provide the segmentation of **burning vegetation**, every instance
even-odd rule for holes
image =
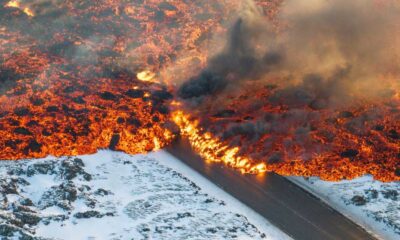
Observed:
[[[92,153],[101,148],[109,148],[134,154],[159,149],[171,143],[179,134],[188,138],[194,149],[208,161],[223,162],[245,173],[272,171],[285,175],[318,176],[327,180],[351,179],[364,174],[372,174],[377,179],[384,181],[400,180],[400,25],[399,5],[393,1],[335,1],[331,3],[319,0],[308,1],[299,7],[300,1],[261,0],[254,2],[245,0],[192,2],[148,0],[144,1],[60,1],[54,0],[22,1],[0,1],[0,159],[17,159],[37,157],[85,154]]]

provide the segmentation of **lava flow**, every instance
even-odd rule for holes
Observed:
[[[273,171],[283,175],[318,176],[325,180],[352,179],[369,173],[381,181],[400,180],[400,64],[400,24],[400,6],[393,1],[382,2],[372,1],[354,1],[350,4],[343,0],[332,2],[316,0],[299,8],[300,1],[287,1],[280,16],[289,26],[276,30],[275,25],[268,22],[257,7],[251,5],[244,15],[235,22],[231,28],[225,48],[210,59],[206,67],[181,85],[177,92],[178,96],[184,100],[183,108],[190,112],[190,117],[177,112],[182,134],[187,136],[196,150],[205,158],[214,161],[222,161],[245,172]]]
[[[190,115],[188,115],[181,111],[176,111],[178,112],[174,112],[173,117],[174,122],[180,127],[181,135],[187,137],[190,143],[196,152],[201,156],[208,161],[213,162],[222,162],[227,165],[231,167],[236,168],[243,173],[250,173],[255,174],[262,173],[266,171],[266,164],[262,162],[254,165],[248,158],[238,156],[239,147],[230,147],[226,144],[214,136],[209,132],[202,133],[201,129],[198,122],[190,119]]]
[[[194,149],[207,161],[224,163],[244,173],[258,173],[273,171],[283,175],[318,176],[327,180],[351,179],[366,174],[371,174],[377,179],[384,181],[400,180],[400,106],[398,41],[400,33],[397,23],[397,11],[386,13],[382,16],[370,13],[368,6],[357,14],[349,13],[358,23],[345,22],[349,11],[339,3],[333,8],[316,5],[306,14],[290,8],[292,0],[284,4],[282,0],[186,1],[175,0],[117,1],[113,0],[91,1],[63,1],[53,0],[33,1],[0,1],[0,136],[0,159],[18,159],[93,153],[102,147],[134,154],[156,150],[170,144],[179,134],[188,138]],[[374,11],[387,8],[377,1],[369,0]],[[331,23],[339,13],[344,22]],[[321,19],[318,23],[312,20],[313,13]],[[356,0],[350,9],[361,8]],[[368,28],[379,32],[370,36]],[[368,39],[368,43],[360,44],[361,39]]]
[[[343,179],[352,179],[367,174],[371,174],[377,179],[384,181],[398,180],[400,173],[399,165],[400,151],[400,127],[399,123],[400,115],[400,103],[397,99],[375,105],[362,105],[357,108],[343,110],[319,109],[314,109],[309,106],[292,108],[287,105],[270,102],[280,90],[270,86],[258,86],[258,89],[249,87],[247,92],[240,91],[237,95],[233,94],[215,96],[204,103],[197,113],[193,113],[189,116],[179,111],[174,113],[175,122],[180,126],[182,135],[187,137],[191,142],[195,150],[206,159],[215,162],[223,162],[246,173],[255,173],[271,171],[284,175],[311,176],[318,176],[325,180],[335,181]]]
[[[208,43],[207,36],[211,30],[224,31],[220,26],[224,20],[223,13],[229,8],[222,8],[222,4],[232,9],[234,4],[185,3],[178,1],[161,2],[157,0],[144,2],[140,1],[25,1],[24,0],[0,1],[0,136],[0,159],[15,159],[44,157],[50,154],[55,156],[93,153],[102,148],[109,148],[134,154],[141,153],[161,148],[171,142],[176,131],[170,118],[167,102],[172,98],[169,87],[162,83],[155,72],[182,58],[184,63],[201,66],[203,55],[199,48]]]

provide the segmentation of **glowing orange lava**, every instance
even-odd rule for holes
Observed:
[[[186,114],[181,111],[173,112],[173,119],[176,124],[180,127],[181,134],[183,137],[187,137],[192,146],[195,151],[207,161],[216,162],[222,162],[227,165],[237,169],[244,173],[250,173],[254,174],[261,173],[266,171],[266,163],[261,163],[255,164],[251,162],[248,158],[238,156],[237,154],[239,151],[239,147],[230,147],[208,132],[202,133],[201,129],[198,124],[197,120],[190,120],[190,116]]]
[[[13,0],[9,2],[5,5],[5,7],[16,8],[21,9],[26,15],[31,17],[35,15],[33,11],[28,7],[22,7],[19,1],[17,0]]]
[[[377,179],[384,181],[400,181],[400,92],[397,78],[385,80],[394,94],[384,101],[375,102],[361,101],[342,110],[318,109],[303,105],[292,108],[281,98],[274,104],[266,100],[277,93],[280,86],[265,86],[261,85],[243,86],[243,91],[227,93],[204,99],[205,104],[198,108],[190,108],[174,96],[177,86],[173,84],[176,78],[191,77],[203,69],[216,49],[211,46],[225,36],[234,11],[240,9],[239,0],[207,1],[156,0],[136,1],[103,0],[99,1],[49,1],[49,5],[36,3],[26,4],[22,1],[13,0],[0,7],[0,159],[19,159],[92,153],[103,147],[135,154],[160,149],[171,143],[179,134],[188,138],[194,149],[207,161],[222,162],[244,173],[260,173],[271,171],[284,175],[317,176],[327,180],[351,179],[366,174],[371,174]],[[272,22],[279,28],[277,16],[282,1],[258,0],[257,3]]]

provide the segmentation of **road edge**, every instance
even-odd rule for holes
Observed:
[[[317,192],[306,184],[302,182],[301,177],[291,176],[286,176],[285,178],[297,186],[320,200],[329,206],[336,211],[341,214],[367,232],[377,239],[392,239],[391,236],[386,234],[382,233],[372,226],[371,225],[368,221],[359,221],[362,219],[357,218],[352,214],[346,213],[343,208],[343,207],[336,203],[330,200],[329,196]]]

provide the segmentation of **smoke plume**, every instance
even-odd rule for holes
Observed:
[[[377,2],[372,0],[338,1],[315,0],[309,1],[289,0],[284,2],[279,18],[280,27],[279,29],[261,13],[260,9],[249,1],[244,4],[244,10],[232,27],[224,50],[210,60],[207,67],[203,72],[184,83],[179,90],[180,97],[186,99],[198,99],[240,86],[244,82],[253,81],[278,85],[281,89],[274,98],[285,99],[290,102],[303,101],[317,108],[347,104],[355,100],[365,99],[372,100],[392,97],[399,85],[393,78],[397,78],[400,71],[400,9],[394,1]],[[302,95],[303,99],[293,99],[293,95]]]

